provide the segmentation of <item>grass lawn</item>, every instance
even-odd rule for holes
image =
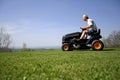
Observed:
[[[117,49],[105,49],[102,51],[98,51],[86,50],[88,51],[82,50],[64,52],[60,50],[42,50],[38,51],[22,52],[16,52],[0,53],[0,80],[119,80],[120,78],[120,50],[119,48]]]

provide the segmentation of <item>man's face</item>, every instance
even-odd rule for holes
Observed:
[[[87,18],[85,17],[82,18],[84,19],[82,20],[87,21]]]

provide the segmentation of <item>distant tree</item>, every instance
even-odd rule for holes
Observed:
[[[27,51],[32,51],[32,49],[28,49],[27,46],[27,44],[25,43],[23,43],[21,51],[24,51],[22,52]]]
[[[120,47],[120,31],[113,31],[108,37],[103,39],[104,43],[106,47]]]
[[[7,48],[8,50],[11,43],[11,38],[10,40],[11,37],[9,33],[7,32],[5,28],[1,27],[0,28],[0,51],[5,51],[3,50],[7,51]]]
[[[23,49],[27,49],[27,44],[25,43],[23,43]]]

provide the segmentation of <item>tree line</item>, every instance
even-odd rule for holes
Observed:
[[[9,47],[11,43],[12,43],[10,34],[9,34],[5,28],[1,27],[0,28],[0,52],[7,51],[11,51],[11,49]]]
[[[103,38],[103,40],[105,47],[106,47],[110,48],[108,47],[113,48],[120,48],[120,30],[118,31],[114,31],[110,34],[109,35],[107,38]]]

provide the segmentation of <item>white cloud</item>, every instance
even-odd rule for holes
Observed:
[[[1,23],[0,27],[4,27],[7,31],[9,34],[15,34],[21,32],[22,32],[27,29],[30,25],[31,24],[29,20],[22,19],[24,20],[21,20],[17,22],[13,22]]]

